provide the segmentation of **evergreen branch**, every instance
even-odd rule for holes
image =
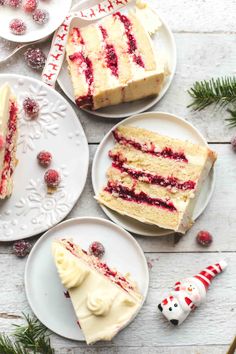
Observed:
[[[0,334],[0,354],[28,354],[32,353],[47,354],[53,354],[56,352],[51,348],[50,339],[45,326],[35,318],[31,318],[25,314],[24,316],[26,323],[25,325],[15,325],[15,330],[13,334],[14,340],[10,337],[5,334]]]
[[[201,110],[214,103],[215,104],[223,107],[231,103],[236,103],[236,77],[226,77],[224,78],[210,79],[209,81],[203,80],[205,81],[195,82],[192,88],[188,92],[193,99],[193,101],[188,107],[192,107],[194,111]]]
[[[226,119],[230,128],[236,127],[236,77],[226,77],[224,78],[210,79],[209,81],[203,80],[205,81],[195,82],[192,88],[188,92],[193,100],[187,107],[192,109],[196,111],[200,111],[212,104],[214,104],[222,108],[229,106],[231,107],[226,110],[230,113],[230,117]]]

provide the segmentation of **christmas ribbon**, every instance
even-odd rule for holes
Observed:
[[[42,81],[51,87],[55,87],[56,82],[62,66],[64,59],[66,46],[70,29],[71,22],[74,18],[78,18],[82,20],[89,21],[87,22],[97,20],[106,16],[123,7],[133,0],[106,0],[98,4],[89,8],[68,14],[62,24],[55,33],[53,38],[51,47],[48,56],[44,69],[42,73]]]

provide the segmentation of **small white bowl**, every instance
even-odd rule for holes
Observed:
[[[1,37],[13,42],[24,43],[36,41],[48,37],[52,33],[60,26],[68,12],[70,11],[72,0],[52,0],[48,1],[39,1],[38,8],[44,9],[49,12],[49,20],[47,23],[40,25],[34,22],[32,18],[32,14],[27,14],[20,8],[12,8],[8,6],[1,6],[0,13],[0,25],[1,23],[0,35]],[[13,18],[20,18],[25,22],[27,26],[27,32],[23,35],[15,35],[11,33],[9,26],[10,23]]]

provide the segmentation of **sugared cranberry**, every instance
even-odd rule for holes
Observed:
[[[47,186],[53,188],[55,188],[59,186],[61,180],[59,172],[53,169],[49,169],[45,174],[44,176],[44,180]]]
[[[45,65],[46,59],[46,57],[42,50],[40,48],[36,48],[34,49],[30,48],[25,52],[24,57],[26,62],[28,66],[34,69],[38,70],[42,69]]]
[[[16,35],[21,35],[25,34],[25,33],[27,29],[27,27],[25,23],[20,19],[16,19],[18,18],[14,19],[10,22],[9,26],[12,33]]]
[[[102,258],[105,252],[105,248],[104,247],[100,242],[96,241],[91,244],[90,243],[89,249],[89,253],[95,256],[100,259],[101,258]]]
[[[23,10],[27,13],[31,13],[35,11],[36,9],[38,4],[38,0],[24,0],[23,3]]]
[[[0,151],[4,148],[5,144],[5,139],[3,135],[1,133],[0,136]]]
[[[0,6],[1,6],[5,5],[6,1],[4,0],[0,0]]]
[[[33,13],[33,19],[36,23],[41,25],[47,23],[49,19],[49,15],[48,11],[41,9],[36,9]]]
[[[18,257],[22,258],[26,256],[30,252],[31,248],[31,244],[28,242],[24,240],[21,240],[14,242],[13,247],[13,253]]]
[[[231,145],[234,151],[236,152],[236,136],[234,136],[231,141]]]
[[[198,231],[197,237],[197,241],[200,245],[204,246],[208,246],[212,243],[213,239],[211,234],[207,231],[200,231],[199,233]]]
[[[41,151],[37,156],[38,163],[42,166],[44,167],[48,167],[51,163],[52,159],[52,156],[50,152],[46,151]]]
[[[16,8],[20,7],[22,3],[22,0],[7,0],[5,1],[8,6]]]
[[[23,104],[23,108],[25,113],[29,118],[34,119],[38,116],[40,108],[38,103],[34,98],[28,97],[24,99]]]

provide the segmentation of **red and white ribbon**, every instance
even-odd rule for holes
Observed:
[[[55,33],[53,38],[52,43],[44,69],[42,75],[42,80],[51,87],[55,87],[56,82],[62,66],[64,59],[66,46],[70,29],[71,22],[74,18],[78,18],[82,20],[89,21],[97,20],[106,16],[123,7],[133,0],[106,0],[92,7],[86,9],[71,13],[67,16],[62,24]]]

